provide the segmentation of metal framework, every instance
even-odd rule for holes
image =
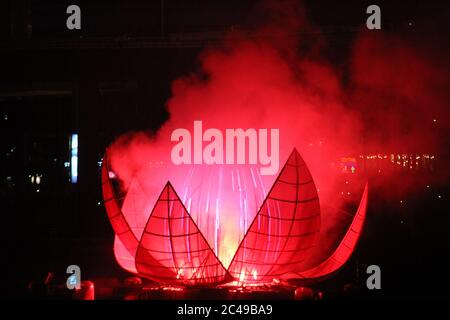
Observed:
[[[136,266],[138,273],[156,281],[174,284],[179,284],[190,286],[224,282],[225,279],[229,279],[229,274],[218,259],[186,209],[170,183],[167,182],[150,216],[139,244],[136,256]]]
[[[363,227],[367,205],[368,188],[366,184],[360,205],[347,232],[337,248],[330,257],[315,267],[309,269],[305,268],[319,233],[321,223],[319,199],[313,179],[304,161],[295,148],[285,164],[241,242],[227,271],[219,260],[180,199],[170,182],[166,183],[147,220],[144,229],[134,227],[137,222],[129,223],[129,219],[142,219],[144,205],[141,198],[135,211],[120,205],[109,176],[107,159],[105,155],[102,170],[102,187],[106,210],[116,235],[114,250],[117,261],[126,270],[152,280],[167,284],[189,286],[213,286],[235,280],[240,283],[268,283],[276,279],[314,280],[328,276],[342,267],[350,257],[357,243]],[[129,190],[126,197],[136,195],[133,190]]]
[[[246,282],[270,282],[274,279],[289,273],[303,270],[302,267],[315,243],[316,236],[320,230],[320,207],[316,188],[311,175],[305,163],[298,152],[294,149],[268,194],[239,247],[233,259],[229,269],[232,276]]]

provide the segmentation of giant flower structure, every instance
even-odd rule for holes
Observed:
[[[123,268],[137,275],[163,284],[187,286],[215,286],[230,282],[262,284],[277,282],[281,280],[305,280],[312,281],[324,278],[336,272],[347,262],[355,248],[361,234],[366,214],[368,188],[366,183],[359,206],[348,229],[333,253],[322,262],[313,267],[307,267],[311,257],[311,251],[316,244],[321,224],[320,206],[316,187],[309,170],[299,153],[294,149],[279,174],[240,243],[229,265],[225,268],[169,181],[164,186],[141,232],[137,232],[130,227],[130,223],[122,209],[120,198],[116,194],[111,178],[107,158],[105,154],[102,169],[102,189],[106,210],[116,236],[115,251],[116,259]]]

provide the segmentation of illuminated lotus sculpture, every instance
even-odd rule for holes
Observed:
[[[170,181],[164,186],[150,214],[140,235],[132,229],[121,207],[121,200],[116,196],[105,155],[102,170],[102,188],[105,205],[109,219],[116,234],[115,251],[116,259],[123,268],[138,275],[164,284],[188,286],[212,286],[233,281],[241,283],[270,283],[274,281],[294,279],[301,280],[315,280],[323,278],[335,272],[343,266],[351,255],[360,236],[365,218],[367,203],[367,184],[365,187],[359,207],[348,230],[333,253],[321,263],[311,268],[306,267],[312,248],[316,245],[321,223],[319,199],[313,179],[305,163],[298,152],[294,149],[272,186],[240,243],[229,265],[225,268],[188,211]]]

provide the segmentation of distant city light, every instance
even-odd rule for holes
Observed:
[[[434,171],[434,163],[436,156],[432,154],[419,154],[415,153],[407,154],[393,154],[395,153],[387,154],[376,153],[378,154],[369,154],[365,155],[361,154],[357,157],[341,157],[338,162],[343,174],[346,173],[368,172],[372,171],[381,174],[388,171],[390,168],[407,169],[414,171],[421,169],[424,169],[428,171]],[[334,166],[334,161],[330,165]]]
[[[76,182],[77,184],[78,176],[78,134],[72,134],[71,137],[70,145],[71,151],[71,183],[75,184]]]

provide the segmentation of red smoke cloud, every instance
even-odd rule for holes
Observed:
[[[227,35],[220,45],[207,47],[199,57],[200,69],[173,82],[172,95],[166,105],[171,117],[153,137],[144,133],[132,133],[121,137],[110,146],[109,154],[113,170],[120,179],[125,190],[129,187],[131,179],[140,169],[149,163],[170,162],[170,150],[175,143],[170,141],[170,133],[176,128],[192,128],[194,120],[202,120],[205,128],[280,128],[280,169],[291,151],[295,146],[307,163],[318,187],[321,203],[337,208],[341,207],[341,198],[332,192],[338,173],[329,169],[329,164],[339,156],[365,153],[439,152],[442,142],[435,125],[447,126],[446,109],[450,100],[448,90],[449,71],[437,62],[435,55],[394,35],[362,30],[353,45],[348,65],[337,67],[323,57],[323,50],[330,50],[321,35],[297,37],[297,31],[316,30],[299,12],[304,12],[288,2],[263,2],[258,11],[261,15],[265,13],[269,21],[253,30],[235,31]],[[140,181],[146,181],[145,189],[156,197],[174,171],[165,173],[162,168],[159,179],[141,172]],[[323,217],[325,233],[335,220],[324,207]],[[268,177],[264,182],[268,189],[277,176]],[[187,174],[181,170],[176,172],[184,178]]]
[[[442,146],[443,141],[438,132],[439,128],[448,128],[448,103],[450,99],[450,94],[448,90],[449,78],[448,62],[442,59],[429,48],[421,48],[419,44],[401,40],[398,36],[368,33],[362,33],[355,43],[350,66],[353,87],[349,95],[353,104],[358,108],[363,115],[366,129],[365,136],[368,146],[376,152],[376,148],[388,151],[411,152],[439,152]]]

